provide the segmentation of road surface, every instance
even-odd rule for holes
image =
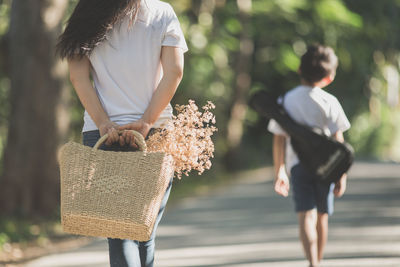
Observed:
[[[208,194],[203,196],[184,199],[167,210],[159,227],[157,242],[156,267],[206,266],[223,267],[278,267],[307,266],[297,234],[297,223],[291,199],[278,196],[273,192],[271,169],[266,168],[242,173],[239,178],[227,186],[219,187]],[[330,219],[329,239],[326,249],[326,257],[322,264],[323,267],[340,266],[395,266],[400,267],[400,164],[356,163],[351,172],[346,194],[335,203],[335,213]],[[85,247],[63,253],[47,256],[25,264],[28,267],[108,267],[107,243],[100,239]]]

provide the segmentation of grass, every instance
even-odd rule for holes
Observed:
[[[26,245],[29,243],[35,243],[38,245],[45,245],[49,239],[54,239],[59,238],[66,235],[62,231],[58,219],[46,220],[35,220],[25,219],[14,217],[16,218],[2,218],[0,221],[0,252],[7,244],[14,243],[18,243],[22,246]]]
[[[2,263],[7,264],[18,264],[23,262],[46,254],[50,251],[56,250],[59,244],[66,243],[63,241],[71,240],[71,236],[67,234],[63,233],[59,220],[55,218],[28,219],[28,218],[13,217],[5,218],[4,217],[0,219],[0,267]]]

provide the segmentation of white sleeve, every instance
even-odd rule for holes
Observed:
[[[287,134],[275,120],[271,119],[268,124],[268,131],[276,135],[281,135],[288,136]]]
[[[164,19],[164,32],[162,42],[162,46],[169,46],[182,48],[183,52],[189,51],[178,19],[172,7],[168,4],[168,8],[166,12],[166,15]]]
[[[333,134],[339,131],[343,132],[349,129],[351,125],[346,115],[345,114],[343,109],[338,100],[335,97],[333,104],[331,108],[331,114],[330,119],[328,125],[329,131]]]

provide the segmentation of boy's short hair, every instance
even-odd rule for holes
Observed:
[[[335,75],[338,64],[338,59],[331,47],[325,46],[318,44],[309,45],[306,52],[301,58],[300,71],[300,76],[307,82],[311,83],[315,83],[320,81],[324,78],[331,75]]]

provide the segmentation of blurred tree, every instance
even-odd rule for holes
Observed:
[[[64,134],[65,126],[61,127],[56,118],[60,116],[60,101],[62,94],[62,78],[65,72],[55,57],[54,47],[61,28],[61,23],[68,0],[12,0],[10,23],[6,47],[7,63],[11,85],[10,101],[11,108],[8,120],[8,140],[4,155],[4,170],[0,182],[0,213],[5,214],[32,216],[53,214],[59,202],[59,175],[56,153],[60,138]]]
[[[251,74],[254,46],[253,39],[251,35],[251,18],[250,14],[252,7],[252,0],[237,0],[238,10],[239,10],[238,21],[242,28],[239,37],[239,50],[235,66],[235,78],[233,86],[233,96],[227,128],[227,133],[228,151],[226,158],[227,167],[231,168],[236,165],[239,157],[238,153],[239,153],[238,149],[242,139],[244,125],[243,124],[246,115],[247,105],[247,96],[251,87]]]
[[[8,67],[6,64],[8,61],[7,45],[8,41],[8,35],[5,34],[8,32],[9,20],[10,0],[0,0],[0,177],[2,172],[2,163],[3,149],[6,143],[6,137],[8,120],[9,106],[9,90]]]

